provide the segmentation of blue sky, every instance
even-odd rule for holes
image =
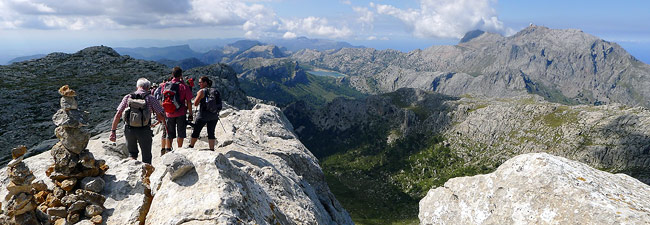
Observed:
[[[115,47],[154,46],[166,43],[139,41],[145,39],[172,40],[178,43],[188,39],[198,39],[245,37],[250,39],[307,37],[333,39],[380,49],[390,48],[405,51],[441,44],[455,44],[466,31],[480,29],[510,35],[531,23],[556,28],[576,28],[610,41],[619,43],[634,55],[646,62],[650,62],[650,15],[650,1],[587,1],[459,0],[422,0],[400,1],[376,0],[165,0],[0,0],[0,41],[0,50],[5,53],[0,59],[0,63],[17,56],[58,51],[73,52],[88,46],[102,44]]]

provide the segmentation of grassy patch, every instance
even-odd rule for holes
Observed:
[[[487,104],[480,104],[475,107],[469,110],[468,109],[468,113],[470,113],[480,109],[488,107],[487,106]]]
[[[561,126],[565,123],[574,123],[578,121],[578,116],[579,112],[570,109],[566,106],[558,106],[553,112],[546,115],[542,117],[543,122],[547,125],[553,128],[556,128]]]

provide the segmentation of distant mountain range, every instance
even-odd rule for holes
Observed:
[[[320,51],[344,48],[360,48],[364,46],[355,46],[345,42],[336,41],[324,39],[312,39],[304,37],[299,37],[292,39],[266,39],[259,41],[253,40],[221,39],[197,39],[187,40],[185,44],[166,46],[168,47],[134,47],[136,48],[119,47],[113,49],[122,55],[128,55],[134,58],[154,61],[158,61],[164,64],[169,65],[176,63],[192,66],[198,66],[198,64],[187,64],[186,59],[195,58],[206,64],[210,64],[228,61],[229,58],[224,60],[223,57],[229,55],[238,54],[254,46],[261,45],[276,45],[284,53],[290,53],[305,49],[312,49]],[[44,57],[47,54],[35,54],[37,55],[23,56],[9,60],[7,64]],[[159,45],[167,43],[172,44],[177,42],[164,42],[153,40],[149,41]],[[147,40],[139,40],[142,42]]]
[[[377,50],[369,48],[330,50],[326,51],[304,50],[292,54],[291,58],[305,64],[337,71],[350,75],[350,83],[360,91],[368,93],[386,93],[405,87],[416,88],[456,96],[467,94],[492,97],[505,97],[531,93],[540,95],[550,101],[571,104],[604,104],[615,102],[630,105],[650,106],[650,66],[636,59],[615,43],[609,42],[575,29],[561,30],[532,25],[509,37],[478,31],[469,32],[459,44],[451,46],[435,46],[422,50],[416,50],[406,53],[393,50]]]
[[[43,54],[36,54],[34,55],[24,56],[15,58],[9,61],[8,64],[14,63],[15,62],[19,62],[28,60],[41,58],[47,55]]]

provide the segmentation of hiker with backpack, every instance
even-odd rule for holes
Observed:
[[[166,115],[166,125],[167,133],[166,146],[167,148],[162,150],[161,154],[171,151],[172,141],[178,135],[177,144],[179,148],[182,147],[186,133],[187,119],[193,120],[191,100],[192,98],[192,92],[190,87],[186,85],[182,78],[182,69],[177,66],[172,69],[173,79],[170,81],[163,84],[161,88],[163,96],[163,101],[162,105]],[[190,116],[185,116],[187,112]]]
[[[118,107],[112,123],[110,141],[116,142],[116,130],[121,118],[125,121],[124,132],[124,136],[126,140],[126,146],[132,159],[137,159],[138,155],[138,143],[142,152],[142,162],[151,164],[152,156],[151,152],[152,144],[152,131],[150,127],[151,119],[151,112],[154,112],[158,120],[164,123],[165,119],[163,107],[159,103],[150,93],[149,89],[151,84],[146,78],[140,78],[137,82],[137,90],[130,94],[124,96]]]
[[[216,125],[219,119],[219,112],[222,108],[222,103],[220,94],[216,88],[212,88],[212,81],[206,76],[202,76],[199,80],[199,85],[201,89],[197,92],[197,96],[194,101],[194,106],[200,105],[193,130],[191,135],[191,139],[189,147],[193,148],[203,127],[207,124],[208,141],[210,150],[214,151],[215,141],[216,141],[215,132]]]
[[[163,92],[162,88],[166,82],[170,81],[172,79],[170,78],[166,79],[164,79],[158,84],[153,92],[153,96],[157,99],[160,104],[162,105],[163,101],[163,97],[162,92]],[[171,145],[167,146],[167,133],[166,126],[162,126],[163,131],[161,137],[161,155],[165,153],[167,149],[167,148],[171,148]],[[152,128],[153,127],[157,126],[160,122],[160,121],[155,122],[157,123],[152,124]]]

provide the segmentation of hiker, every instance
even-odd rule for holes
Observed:
[[[172,140],[177,137],[177,146],[181,148],[186,137],[186,125],[187,119],[193,120],[191,100],[192,98],[192,92],[189,86],[186,85],[182,80],[182,69],[177,66],[172,69],[173,80],[162,84],[163,104],[162,104],[166,114],[166,122],[167,133],[166,146],[167,148],[162,150],[161,154],[171,151]],[[185,116],[187,112],[190,116]]]
[[[146,78],[141,78],[137,80],[137,90],[134,92],[123,97],[123,98],[117,109],[117,112],[114,117],[111,129],[110,141],[116,142],[116,129],[121,118],[125,120],[124,132],[124,136],[126,140],[126,146],[132,159],[137,159],[138,155],[138,143],[142,152],[142,161],[151,165],[152,156],[151,152],[152,144],[152,131],[150,127],[151,117],[153,111],[160,122],[165,120],[163,107],[159,103],[150,93],[149,89],[151,84]]]
[[[219,119],[219,112],[222,108],[222,104],[220,94],[215,88],[211,88],[213,82],[206,76],[202,76],[199,80],[199,86],[201,89],[197,92],[197,96],[194,101],[194,106],[200,105],[193,130],[191,135],[191,139],[189,147],[192,148],[198,139],[202,128],[207,124],[208,141],[210,150],[214,151],[215,141],[216,141],[215,132],[216,125]]]
[[[163,79],[157,86],[153,92],[153,96],[157,99],[160,104],[162,105],[163,101],[163,97],[162,92],[163,92],[162,88],[165,82],[167,82],[171,80],[171,78],[167,79]],[[169,148],[171,148],[171,145],[167,146],[167,133],[166,126],[162,126],[163,131],[161,137],[161,155],[165,153],[165,151]],[[152,128],[156,126],[160,123],[160,121],[156,121],[153,125],[152,123]]]

